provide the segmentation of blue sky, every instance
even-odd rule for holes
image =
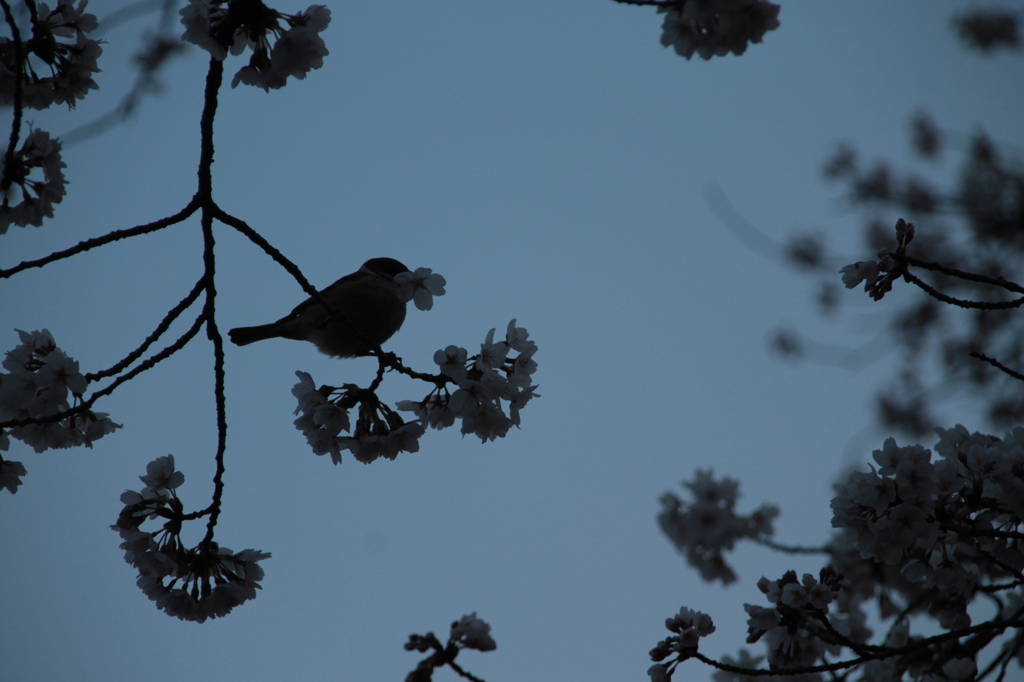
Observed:
[[[658,496],[699,467],[740,478],[747,510],[765,501],[781,504],[778,540],[814,544],[829,533],[829,484],[845,465],[844,454],[871,422],[869,395],[894,366],[884,363],[857,374],[830,367],[780,363],[765,350],[768,331],[785,322],[823,341],[856,344],[873,332],[817,319],[808,282],[738,242],[708,207],[704,192],[715,185],[763,232],[781,239],[792,230],[819,228],[857,261],[859,219],[818,176],[822,162],[840,139],[854,142],[866,156],[913,164],[906,134],[909,115],[925,106],[942,126],[969,133],[981,124],[997,139],[1024,145],[1020,58],[976,56],[957,47],[948,18],[968,3],[783,2],[780,28],[742,56],[687,62],[659,44],[660,20],[652,10],[601,1],[333,3],[324,67],[279,91],[223,89],[216,125],[215,196],[223,208],[246,220],[322,287],[371,257],[386,255],[443,273],[449,289],[429,313],[413,310],[387,348],[426,371],[435,350],[454,343],[474,350],[488,331],[516,317],[538,343],[540,398],[524,409],[522,429],[488,445],[450,431],[428,433],[418,453],[364,466],[349,458],[338,468],[312,454],[292,424],[294,371],[309,371],[319,383],[367,382],[375,369],[369,360],[332,361],[307,344],[278,340],[228,350],[227,491],[217,539],[227,547],[269,550],[263,593],[224,619],[200,625],[169,619],[140,594],[109,525],[149,460],[172,452],[185,476],[185,507],[203,508],[212,489],[214,434],[210,348],[203,340],[119,390],[101,408],[126,427],[90,449],[33,454],[18,442],[11,451],[30,471],[16,497],[3,494],[0,617],[5,680],[234,679],[401,680],[419,658],[401,649],[410,632],[436,631],[472,610],[491,623],[498,651],[466,654],[458,662],[490,682],[531,679],[642,680],[665,619],[684,604],[711,614],[719,630],[702,645],[710,656],[736,652],[746,635],[742,602],[760,602],[756,578],[819,567],[745,548],[735,556],[742,583],[727,589],[703,585],[657,530]],[[192,49],[163,74],[165,89],[130,122],[67,150],[68,195],[50,224],[5,234],[0,268],[177,211],[194,193],[205,53]],[[13,329],[48,329],[86,371],[109,366],[137,344],[201,273],[201,238],[194,222],[13,277],[0,288],[0,348],[17,344]],[[219,226],[218,316],[222,328],[271,321],[305,298],[292,279],[247,241]],[[73,112],[34,113],[35,124],[58,134],[103,112],[128,85],[130,58],[149,16],[108,34],[96,91]],[[392,400],[419,397],[420,386],[390,378],[383,393]],[[89,6],[101,18],[118,4],[96,1]],[[708,679],[708,672],[690,664],[685,679]]]

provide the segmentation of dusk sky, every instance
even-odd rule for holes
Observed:
[[[202,333],[185,350],[124,386],[96,407],[125,427],[88,448],[36,453],[19,441],[6,454],[29,471],[16,495],[0,492],[4,544],[0,559],[0,675],[9,682],[234,680],[401,681],[422,657],[401,648],[411,632],[447,635],[450,622],[474,611],[491,625],[497,651],[463,653],[457,662],[489,682],[524,680],[646,680],[650,648],[665,635],[664,620],[685,605],[712,615],[718,630],[700,644],[707,655],[735,654],[747,635],[743,602],[762,603],[757,578],[819,569],[818,558],[776,556],[743,546],[733,556],[741,581],[728,588],[704,584],[657,528],[658,498],[700,467],[741,480],[741,510],[777,503],[776,539],[795,544],[820,544],[830,533],[831,482],[881,444],[886,434],[873,431],[871,395],[895,367],[895,354],[857,373],[828,365],[783,363],[767,349],[771,330],[786,324],[824,343],[857,347],[878,333],[876,310],[905,298],[872,304],[862,292],[842,292],[857,314],[829,321],[816,314],[813,283],[734,235],[707,201],[718,191],[761,233],[781,242],[793,231],[820,230],[853,261],[868,257],[858,237],[862,218],[820,174],[823,162],[843,140],[863,153],[947,182],[953,163],[924,167],[911,153],[907,121],[922,107],[944,128],[968,134],[982,126],[998,141],[1024,146],[1022,64],[1020,55],[979,56],[960,47],[949,22],[968,2],[782,2],[781,27],[742,55],[687,61],[660,45],[661,17],[652,9],[599,0],[520,0],[514,3],[398,2],[334,3],[323,67],[277,91],[223,87],[215,127],[214,196],[222,208],[248,222],[321,288],[379,255],[442,273],[448,290],[427,313],[410,307],[403,329],[384,346],[421,371],[434,371],[433,353],[452,343],[476,352],[488,331],[515,318],[537,344],[539,397],[523,410],[521,428],[490,444],[452,429],[426,433],[417,452],[363,466],[346,453],[341,466],[313,454],[293,423],[295,371],[309,372],[318,384],[369,383],[377,366],[371,359],[328,359],[306,343],[276,339],[228,349],[226,491],[216,539],[225,547],[268,551],[262,592],[226,617],[197,625],[168,617],[141,593],[113,531],[124,489],[138,490],[148,461],[172,452],[186,482],[177,492],[189,510],[209,504],[216,442],[211,346]],[[162,88],[127,122],[64,150],[69,193],[43,228],[15,228],[0,238],[0,268],[179,211],[195,193],[200,114],[208,54],[192,46],[161,74]],[[86,372],[108,367],[141,342],[202,273],[202,238],[197,217],[171,229],[110,245],[0,282],[0,349],[17,346],[16,330],[47,329]],[[230,228],[218,224],[218,324],[225,329],[274,321],[306,297],[290,275]],[[129,87],[140,33],[156,25],[156,14],[144,14],[106,34],[98,88],[73,111],[29,112],[28,120],[58,136],[105,113]],[[423,398],[424,385],[389,375],[380,394],[389,401]],[[709,670],[691,660],[675,679],[710,680]],[[88,6],[101,20],[121,3],[95,0]],[[190,312],[168,334],[172,340],[195,318]],[[229,56],[226,80],[246,62]],[[273,7],[292,14],[306,4]]]

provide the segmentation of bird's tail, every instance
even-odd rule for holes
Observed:
[[[280,336],[280,330],[275,322],[268,324],[257,326],[236,328],[229,330],[228,334],[230,341],[239,346],[243,346],[255,342]]]

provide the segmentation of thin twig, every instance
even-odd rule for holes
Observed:
[[[964,637],[980,632],[993,631],[997,630],[1001,632],[1010,627],[1024,627],[1024,620],[1007,620],[1005,621],[990,621],[966,628],[951,631],[913,642],[903,647],[886,649],[882,651],[865,654],[854,659],[814,666],[803,666],[794,668],[754,669],[723,663],[696,652],[693,657],[711,666],[724,671],[743,675],[760,676],[801,675],[823,672],[831,672],[851,668],[866,662],[899,656],[917,651],[939,643]]]
[[[815,615],[826,633],[833,638],[833,643],[837,643],[850,649],[859,655],[865,655],[874,651],[884,650],[884,646],[865,644],[856,641],[838,632],[829,620],[827,614],[821,609],[817,609]],[[820,639],[825,640],[819,632],[818,636]]]
[[[67,410],[44,417],[36,417],[0,422],[0,428],[5,429],[36,424],[57,423],[68,417],[89,411],[99,398],[109,395],[119,386],[166,359],[185,346],[200,330],[204,321],[204,315],[200,314],[189,329],[171,345],[148,359],[127,373],[119,377],[106,387],[94,393],[80,404]]]
[[[1024,294],[1024,287],[1001,277],[992,277],[964,271],[937,263],[922,261],[912,257],[904,256],[906,263],[920,268],[937,271],[950,276],[969,281],[997,286],[1016,293]]]
[[[766,538],[752,538],[752,541],[756,543],[776,551],[789,554],[829,554],[827,547],[812,547],[780,544]]]
[[[1013,647],[1006,650],[1006,656],[1000,666],[1000,671],[996,682],[1000,682],[1005,678],[1006,670],[1009,665],[1016,657],[1024,642],[1024,633],[1017,633],[1016,642]],[[980,675],[978,679],[981,679]]]
[[[60,136],[64,148],[69,148],[92,137],[98,136],[116,124],[127,119],[135,110],[144,96],[155,91],[156,73],[173,53],[185,51],[185,43],[169,35],[169,28],[176,15],[177,3],[173,0],[138,0],[115,11],[99,20],[99,26],[91,35],[98,37],[108,33],[119,25],[157,9],[160,14],[156,34],[147,38],[151,45],[164,41],[162,59],[150,61],[137,55],[136,62],[139,66],[134,83],[118,104],[92,121],[77,126]]]
[[[948,304],[967,309],[996,310],[1014,309],[1024,305],[1024,297],[1018,298],[1011,301],[995,302],[972,301],[955,298],[942,293],[905,269],[901,274],[905,280],[916,285],[930,295],[940,301]]]
[[[200,207],[200,202],[197,195],[182,209],[174,215],[143,225],[111,232],[103,236],[83,241],[73,247],[53,253],[45,257],[32,261],[24,261],[17,265],[6,270],[0,270],[0,279],[10,277],[26,269],[37,267],[42,267],[52,262],[73,256],[80,253],[126,238],[154,232],[185,220]]]
[[[950,530],[955,532],[960,535],[978,537],[984,537],[1000,539],[1007,539],[1024,540],[1024,533],[1013,531],[1003,531],[985,528],[975,528],[947,522],[940,522],[939,527],[944,530]]]
[[[434,375],[426,373],[418,372],[404,365],[402,359],[395,354],[390,352],[384,353],[379,356],[379,361],[387,367],[412,378],[427,382],[432,383],[439,387],[443,386],[448,383],[456,383],[453,379],[443,374]]]
[[[477,677],[465,670],[463,668],[453,661],[449,661],[448,664],[456,673],[472,682],[486,682],[481,678]]]
[[[678,6],[682,4],[680,0],[613,0],[621,4],[640,6],[654,6],[661,7]]]
[[[92,382],[117,374],[141,356],[166,331],[177,317],[196,301],[206,285],[206,280],[205,276],[199,279],[189,294],[165,315],[155,330],[143,342],[139,347],[130,353],[123,359],[110,368],[99,372],[86,374],[85,377],[87,381]]]
[[[305,293],[328,310],[333,310],[308,280],[296,265],[282,254],[279,250],[274,247],[260,234],[242,220],[225,212],[218,206],[213,206],[211,210],[214,218],[234,228],[258,246],[289,273],[298,283]]]
[[[1024,374],[1008,368],[997,360],[979,352],[972,352],[969,356],[986,362],[987,362],[1012,377],[1019,380],[1024,381]]]

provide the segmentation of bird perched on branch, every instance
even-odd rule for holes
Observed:
[[[365,262],[359,270],[342,278],[320,291],[320,295],[333,309],[333,313],[311,298],[301,303],[290,313],[276,322],[259,326],[235,328],[229,331],[229,340],[240,346],[271,338],[282,338],[312,342],[325,355],[344,358],[368,355],[372,349],[382,344],[400,329],[406,314],[406,302],[399,297],[399,286],[394,280],[395,276],[409,270],[403,263],[391,258],[374,258]]]

